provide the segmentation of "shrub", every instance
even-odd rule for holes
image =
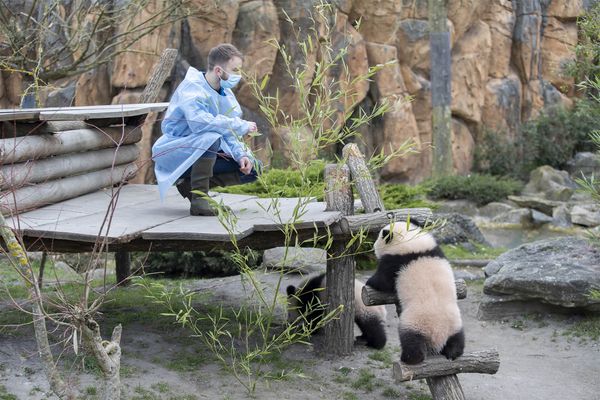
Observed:
[[[400,208],[418,208],[422,207],[429,208],[435,208],[435,205],[424,198],[427,193],[427,188],[420,185],[412,186],[401,184],[382,184],[379,189],[385,208],[389,210]]]
[[[478,205],[482,205],[494,201],[505,198],[509,195],[518,193],[522,188],[523,184],[519,181],[508,177],[502,178],[486,175],[473,174],[469,176],[450,176],[428,181],[426,184],[429,189],[429,197],[436,199],[464,199],[473,201]]]
[[[600,125],[600,105],[588,100],[579,100],[572,109],[554,108],[542,113],[539,117],[522,125],[520,137],[514,143],[498,132],[486,131],[475,152],[475,170],[483,173],[501,176],[509,176],[525,180],[529,179],[529,173],[534,169],[543,165],[549,165],[557,169],[563,169],[568,161],[577,151],[593,151],[594,148],[589,138],[589,134]]]
[[[144,262],[144,269],[145,273],[159,273],[163,276],[181,276],[185,277],[198,276],[208,278],[234,275],[239,273],[238,265],[234,259],[235,253],[224,251],[215,251],[209,252],[197,251],[195,252],[185,251],[183,252],[152,252],[147,255],[145,253],[137,257],[137,263]],[[248,249],[243,255],[250,267],[256,267],[262,262],[260,253]]]
[[[305,172],[306,178],[313,185],[308,185],[302,178],[300,170],[291,168],[283,169],[278,169],[274,168],[264,172],[258,180],[252,183],[248,184],[226,187],[217,189],[218,192],[240,194],[255,195],[259,197],[280,197],[284,198],[295,197],[316,197],[320,202],[323,198],[324,194],[324,173],[325,161],[318,160],[310,163]]]

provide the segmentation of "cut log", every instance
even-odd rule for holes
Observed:
[[[11,139],[0,139],[0,164],[7,164],[44,158],[51,156],[113,147],[120,145],[136,143],[141,139],[141,128],[127,126],[125,127],[110,127],[102,129],[86,129],[67,131],[54,134],[37,135]]]
[[[351,355],[354,343],[354,288],[355,266],[354,252],[352,248],[347,248],[347,239],[338,239],[333,241],[328,253],[326,273],[327,299],[327,313],[334,311],[341,305],[343,308],[338,318],[331,321],[325,326],[325,336],[324,353],[333,356]],[[328,164],[325,169],[326,190],[328,203],[327,210],[341,212],[343,216],[353,213],[353,200],[348,168]]]
[[[392,293],[381,292],[376,290],[369,286],[365,285],[362,290],[361,296],[364,304],[370,306],[375,305],[396,304],[396,295]],[[462,279],[458,279],[455,281],[457,297],[459,299],[463,299],[467,297],[467,287],[466,282]]]
[[[158,100],[158,95],[167,77],[170,76],[172,69],[175,63],[178,52],[176,49],[170,48],[166,48],[163,52],[158,62],[154,66],[149,78],[148,82],[139,100],[139,103],[152,103]]]
[[[0,198],[0,208],[3,215],[20,213],[26,210],[37,208],[75,197],[117,184],[128,179],[136,172],[136,168],[135,164],[125,164],[102,170],[71,177],[46,182],[9,192],[4,192],[2,198]]]
[[[442,356],[433,356],[416,365],[409,365],[399,362],[393,363],[393,377],[397,382],[401,382],[456,374],[461,373],[474,373],[495,374],[499,369],[500,362],[498,350],[494,349],[467,353],[454,360],[449,360]]]
[[[15,189],[20,188],[29,183],[36,183],[45,182],[60,178],[103,169],[116,165],[126,164],[135,161],[139,155],[139,151],[136,144],[122,146],[117,149],[113,148],[77,153],[67,154],[29,162],[5,165],[0,168],[0,189]]]
[[[97,119],[89,122],[83,121],[39,121],[31,123],[23,123],[15,121],[0,121],[0,138],[10,138],[51,133],[55,133],[72,130],[86,129],[98,127],[106,127],[112,125],[122,125],[122,119],[109,118],[105,119]]]
[[[343,151],[343,156],[347,161],[351,174],[352,180],[358,192],[366,214],[385,210],[384,206],[363,156],[356,144],[351,143],[344,146]]]
[[[357,233],[361,231],[368,233],[379,232],[381,228],[394,221],[405,221],[409,218],[422,224],[432,219],[432,213],[430,209],[426,208],[412,208],[410,209],[400,209],[388,211],[375,212],[370,214],[362,214],[343,217],[337,224],[332,226],[332,233],[335,235],[353,233]]]

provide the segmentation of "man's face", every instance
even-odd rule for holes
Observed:
[[[214,68],[216,73],[220,78],[224,80],[228,80],[230,74],[234,74],[238,75],[241,74],[241,70],[243,62],[241,58],[235,56],[222,66],[218,65]]]

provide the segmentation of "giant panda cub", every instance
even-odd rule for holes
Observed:
[[[308,278],[302,282],[298,288],[292,285],[288,286],[286,290],[288,298],[288,320],[290,323],[296,321],[302,315],[308,324],[317,324],[323,316],[324,310],[322,304],[326,303],[326,275],[323,273],[318,275]],[[354,320],[362,332],[361,336],[357,337],[357,342],[365,342],[367,346],[377,349],[383,348],[386,343],[385,325],[386,317],[386,311],[384,306],[365,306],[362,300],[361,295],[364,284],[356,279],[354,285],[355,303],[355,315]]]
[[[395,292],[402,309],[400,317],[399,332],[402,351],[401,361],[408,364],[416,364],[423,361],[427,353],[432,354],[442,354],[449,359],[455,359],[463,354],[465,339],[460,311],[458,307],[454,277],[449,263],[432,235],[422,231],[420,227],[407,222],[397,222],[382,228],[374,245],[374,250],[378,263],[376,273],[365,283],[378,291]]]

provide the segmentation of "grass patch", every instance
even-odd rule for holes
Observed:
[[[164,382],[159,382],[153,385],[150,387],[160,393],[166,393],[170,391],[170,387],[168,383]]]
[[[368,357],[372,360],[381,362],[383,365],[383,367],[391,367],[393,363],[393,356],[392,352],[388,349],[383,349],[385,350],[378,350],[368,355]]]
[[[575,323],[564,332],[564,336],[570,336],[584,340],[600,341],[600,317],[596,316],[589,316],[583,318]]]
[[[350,385],[354,389],[358,389],[362,390],[366,392],[372,392],[375,387],[375,375],[368,369],[362,368],[358,371],[359,375],[358,378]]]
[[[507,251],[507,249],[502,247],[495,248],[472,242],[471,244],[474,248],[465,248],[464,246],[447,244],[440,245],[447,258],[452,259],[494,259]]]
[[[349,392],[344,392],[342,395],[342,399],[345,400],[359,400],[359,398],[355,393]]]
[[[412,392],[408,394],[408,399],[411,400],[432,400],[432,398],[429,394],[425,394],[420,392]]]
[[[488,175],[472,174],[467,176],[451,176],[443,177],[429,181],[424,184],[428,189],[428,196],[434,199],[447,199],[451,200],[462,199],[473,201],[479,206],[484,205],[490,202],[505,198],[509,195],[516,194],[523,188],[523,183],[515,179]]]
[[[391,387],[386,387],[382,392],[382,396],[386,398],[399,398],[401,394],[401,393],[398,389]]]
[[[8,392],[8,391],[4,385],[0,385],[0,400],[18,400],[18,398],[14,395]]]
[[[175,359],[168,361],[165,366],[169,369],[173,371],[180,372],[191,372],[196,371],[202,366],[206,364],[209,360],[206,356],[196,353],[193,354],[189,353],[179,352],[175,357]]]

